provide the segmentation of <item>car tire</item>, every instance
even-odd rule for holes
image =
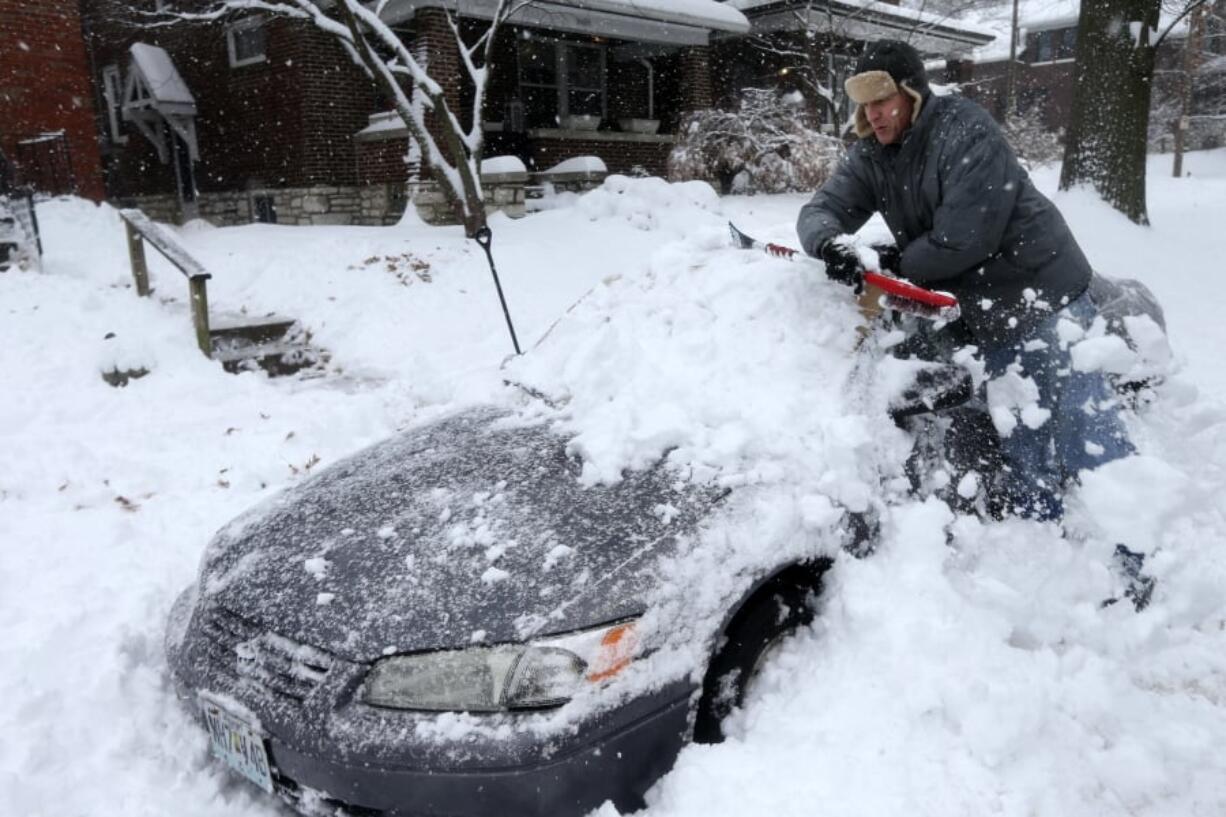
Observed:
[[[725,638],[709,665],[704,680],[703,689],[695,714],[693,738],[697,743],[718,743],[724,740],[723,721],[735,709],[743,704],[749,687],[765,662],[763,658],[790,635],[813,621],[812,594],[818,588],[782,578],[771,582],[754,596],[736,615],[725,631]]]

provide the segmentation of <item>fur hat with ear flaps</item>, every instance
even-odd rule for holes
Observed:
[[[857,136],[863,138],[873,133],[863,107],[867,103],[888,98],[901,91],[913,99],[912,124],[918,119],[925,98],[929,91],[925,70],[919,54],[912,46],[896,40],[881,40],[871,44],[857,63],[855,74],[846,80],[845,88],[849,96],[857,105],[854,115],[854,125]]]

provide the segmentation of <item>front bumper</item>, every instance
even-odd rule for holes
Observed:
[[[644,791],[671,768],[686,736],[688,695],[626,724],[623,712],[616,713],[617,727],[610,729],[579,729],[583,737],[565,753],[500,767],[448,770],[372,764],[306,755],[273,736],[269,740],[270,759],[277,772],[274,781],[281,793],[301,806],[301,786],[323,793],[337,804],[387,815],[426,815],[510,817],[584,815],[609,800],[625,813],[642,807]]]
[[[330,813],[338,806],[352,815],[399,815],[403,817],[562,817],[585,814],[610,799],[623,812],[639,808],[646,789],[669,770],[689,734],[688,716],[693,686],[681,681],[560,731],[536,729],[547,716],[531,713],[462,719],[454,715],[376,709],[355,700],[367,667],[334,660],[317,686],[300,686],[300,670],[287,681],[239,668],[233,651],[208,635],[198,607],[186,631],[168,641],[168,658],[179,695],[200,719],[197,696],[204,690],[238,702],[259,721],[278,793],[305,812]],[[465,723],[497,724],[497,728],[459,729]],[[181,606],[195,601],[185,593]]]

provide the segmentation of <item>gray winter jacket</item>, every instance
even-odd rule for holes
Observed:
[[[980,344],[994,346],[1021,341],[1037,322],[1084,292],[1090,280],[1092,269],[1056,207],[1035,188],[989,114],[978,104],[961,96],[927,96],[917,121],[896,144],[884,146],[871,136],[858,141],[828,181],[801,210],[797,230],[805,251],[816,256],[825,240],[858,230],[876,210],[881,212],[901,251],[901,275],[919,284],[951,292],[959,298],[966,325]]]

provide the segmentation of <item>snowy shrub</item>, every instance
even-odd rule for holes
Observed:
[[[773,90],[745,89],[738,111],[702,110],[691,113],[683,120],[676,145],[668,158],[668,176],[671,181],[703,180],[712,183],[723,193],[773,193],[815,190],[827,179],[843,152],[842,142],[810,128],[809,118],[790,98],[782,97]]]
[[[1007,141],[1013,149],[1022,165],[1028,169],[1056,163],[1062,160],[1064,149],[1062,131],[1053,132],[1042,122],[1042,114],[1037,108],[1026,114],[1016,114],[1008,117],[1003,127]]]

